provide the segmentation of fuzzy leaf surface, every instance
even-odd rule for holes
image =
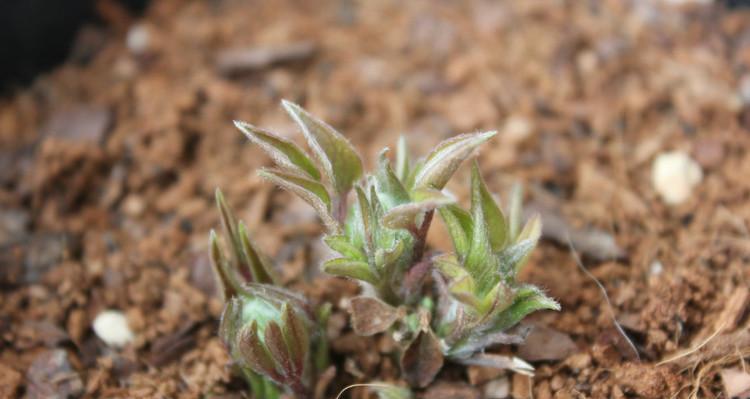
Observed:
[[[466,257],[470,247],[473,228],[473,222],[470,214],[455,204],[451,204],[440,208],[439,213],[453,242],[456,252],[462,259]]]
[[[473,223],[473,228],[469,250],[465,260],[464,265],[474,279],[477,284],[477,294],[485,294],[487,289],[496,282],[498,278],[495,268],[496,260],[492,252],[492,247],[490,241],[490,233],[485,211],[482,194],[481,182],[477,179],[473,177],[472,181],[471,202],[471,211]]]
[[[380,155],[378,162],[378,166],[375,178],[378,196],[385,210],[389,210],[396,206],[409,202],[410,198],[407,191],[391,167],[389,162],[386,156],[387,150],[383,150]]]
[[[458,300],[471,306],[475,307],[479,305],[477,298],[475,296],[475,282],[471,276],[459,263],[453,254],[445,254],[432,259],[435,266],[445,278],[447,281],[449,292]]]
[[[502,249],[506,241],[508,228],[505,216],[498,206],[480,174],[479,167],[475,160],[472,169],[472,183],[478,187],[478,193],[487,227],[487,232],[493,252]]]
[[[219,245],[217,235],[212,229],[209,235],[210,261],[211,266],[215,280],[223,301],[226,302],[237,293],[235,287],[238,283],[233,278],[229,272],[227,260],[222,251]]]
[[[362,251],[362,250],[350,242],[347,236],[343,235],[330,235],[325,237],[324,238],[324,242],[333,250],[345,257],[353,260],[362,261],[367,261],[366,255]]]
[[[464,160],[468,158],[474,151],[477,147],[494,136],[497,132],[492,131],[483,133],[469,134],[462,134],[444,141],[437,145],[435,149],[428,155],[415,178],[414,185],[416,188],[423,187],[442,189]]]
[[[243,258],[245,258],[245,263],[248,267],[248,272],[251,276],[251,281],[259,283],[272,284],[276,282],[276,278],[272,272],[272,268],[271,261],[260,251],[255,243],[251,239],[244,223],[240,221],[238,229]]]
[[[243,362],[254,371],[259,374],[263,375],[268,378],[279,384],[284,384],[284,378],[277,370],[276,364],[271,356],[265,348],[265,344],[261,340],[258,329],[257,322],[253,321],[250,326],[245,327],[241,332],[239,347]]]
[[[351,278],[357,280],[361,280],[373,284],[377,283],[378,279],[377,277],[370,268],[370,265],[366,262],[359,261],[343,258],[336,258],[325,262],[322,266],[323,271],[329,274],[337,276]]]
[[[308,351],[310,344],[310,335],[307,327],[303,319],[288,304],[284,304],[282,311],[282,331],[291,361],[294,368],[294,375],[303,376],[304,366],[308,357]]]
[[[319,181],[321,176],[315,165],[305,152],[292,142],[277,135],[269,131],[256,127],[248,123],[240,121],[234,121],[235,126],[240,130],[254,143],[263,149],[280,167],[294,171],[304,173],[314,180]]]
[[[546,296],[539,288],[530,285],[520,286],[512,305],[498,315],[497,319],[493,323],[493,330],[498,331],[506,330],[521,321],[524,317],[533,312],[539,310],[560,310],[560,305],[554,300]]]
[[[331,203],[329,195],[324,186],[320,183],[309,179],[303,176],[286,172],[280,170],[263,168],[258,173],[260,176],[297,195],[313,207],[329,230],[334,231],[338,230],[338,224],[333,218],[330,213],[330,209]]]
[[[381,223],[386,227],[393,229],[406,229],[415,228],[417,224],[417,217],[426,212],[434,210],[446,205],[453,203],[453,199],[435,190],[421,189],[414,196],[414,202],[412,202],[397,206],[389,210],[384,216]]]
[[[346,194],[357,180],[361,177],[363,168],[361,159],[347,139],[329,125],[313,116],[298,105],[283,99],[282,105],[300,127],[310,146],[318,158],[336,191],[340,195]]]

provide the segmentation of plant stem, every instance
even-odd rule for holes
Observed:
[[[419,263],[424,255],[424,251],[426,246],[426,242],[427,234],[429,230],[434,214],[434,210],[431,210],[425,213],[424,219],[421,225],[417,231],[416,238],[417,242],[415,244],[413,256],[412,261],[412,265]]]
[[[347,212],[347,198],[348,194],[341,194],[338,198],[334,206],[334,213],[333,217],[340,225],[344,225]]]

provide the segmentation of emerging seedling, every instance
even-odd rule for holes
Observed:
[[[269,259],[260,252],[250,238],[244,224],[238,223],[223,198],[221,192],[217,190],[216,198],[231,256],[225,256],[214,232],[210,234],[211,262],[225,302],[219,332],[220,336],[227,346],[234,361],[258,398],[276,399],[280,397],[279,387],[285,387],[301,399],[310,397],[318,374],[328,365],[328,349],[321,327],[327,319],[330,307],[324,306],[315,311],[305,298],[275,285],[275,277]]]
[[[400,344],[400,358],[404,377],[412,386],[423,387],[431,383],[446,359],[465,364],[482,364],[528,371],[531,367],[520,359],[494,358],[483,353],[490,345],[520,343],[526,335],[515,326],[529,313],[543,309],[559,310],[559,305],[536,287],[516,282],[516,277],[540,238],[541,222],[537,215],[521,227],[520,188],[512,194],[508,218],[498,205],[482,179],[476,161],[472,169],[470,210],[464,210],[443,190],[460,165],[475,154],[478,147],[496,134],[492,132],[458,135],[439,144],[423,159],[411,161],[402,138],[398,144],[393,166],[386,149],[380,153],[375,171],[365,175],[359,155],[342,135],[295,104],[283,100],[282,105],[300,127],[314,156],[310,155],[289,140],[244,122],[234,124],[272,157],[278,167],[260,170],[259,175],[301,197],[314,208],[326,228],[324,241],[338,256],[320,265],[326,273],[359,281],[364,293],[351,299],[352,328],[363,336],[389,331]],[[231,299],[227,304],[223,332],[235,357],[254,372],[298,392],[297,384],[307,387],[305,369],[285,361],[284,353],[294,354],[313,343],[294,331],[319,331],[320,320],[292,294],[272,286],[274,275],[247,236],[245,227],[225,222],[226,234],[237,248],[229,261],[216,250],[216,264],[231,263],[234,267],[218,267],[220,280]],[[437,212],[453,238],[453,253],[433,255],[426,253],[426,237]],[[407,397],[408,391],[395,389],[378,392],[383,397]],[[228,212],[219,200],[224,220]],[[238,270],[235,274],[220,271],[226,269]],[[245,326],[242,331],[232,329],[236,325]],[[236,283],[243,277],[248,284]]]

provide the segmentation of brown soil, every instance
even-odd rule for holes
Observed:
[[[399,133],[408,133],[414,151],[421,154],[442,138],[465,131],[499,129],[502,134],[485,147],[479,158],[491,189],[504,194],[515,180],[526,184],[528,202],[555,214],[569,229],[613,236],[618,248],[600,253],[587,234],[576,235],[584,264],[604,286],[611,300],[611,309],[595,283],[578,268],[565,242],[550,231],[522,278],[544,287],[563,304],[562,312],[536,315],[531,321],[557,337],[537,359],[534,379],[476,368],[446,367],[425,397],[480,398],[493,388],[518,398],[629,397],[725,397],[720,370],[741,368],[750,352],[747,316],[750,245],[750,132],[750,14],[714,6],[667,7],[656,1],[642,1],[396,2],[210,1],[156,0],[138,25],[147,38],[139,44],[131,26],[130,48],[125,44],[129,16],[110,11],[111,28],[82,33],[70,61],[0,104],[0,396],[61,397],[239,397],[245,386],[230,373],[229,359],[215,333],[221,305],[215,294],[206,256],[207,232],[219,224],[212,200],[218,186],[267,252],[274,255],[287,283],[336,308],[328,329],[337,371],[325,397],[334,397],[346,384],[398,379],[398,366],[388,354],[393,345],[386,337],[362,338],[352,334],[341,297],[357,292],[353,284],[319,275],[316,266],[322,252],[315,216],[305,205],[259,180],[252,171],[270,161],[232,126],[231,119],[242,119],[300,139],[278,102],[283,98],[296,101],[352,138],[370,164],[381,147],[394,144]],[[651,185],[651,162],[659,152],[684,149],[703,166],[704,177],[689,200],[679,206],[666,206]],[[121,350],[108,348],[90,329],[94,317],[103,309],[122,309],[135,333],[135,342]],[[640,363],[612,322],[613,312],[638,349]],[[450,190],[466,200],[467,177],[465,169]],[[445,249],[449,240],[439,229],[429,238],[433,248]],[[348,397],[367,398],[366,390],[351,389]]]

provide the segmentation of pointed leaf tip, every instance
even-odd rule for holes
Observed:
[[[258,171],[258,175],[297,195],[313,207],[316,211],[330,232],[338,231],[339,227],[330,212],[331,206],[331,199],[325,187],[320,183],[300,175],[275,169],[263,168]]]
[[[485,142],[497,134],[496,130],[487,132],[470,134],[462,134],[446,140],[437,145],[433,151],[429,154],[414,181],[415,187],[429,187],[439,189],[443,188],[464,160],[470,156],[478,146]]]
[[[478,199],[483,211],[482,214],[487,227],[488,236],[493,251],[498,251],[502,249],[507,239],[508,226],[505,216],[489,191],[479,169],[478,163],[475,159],[472,166],[472,185],[476,187],[472,191],[472,195],[477,195]]]
[[[304,151],[292,142],[271,132],[241,121],[234,121],[235,126],[244,133],[248,139],[263,149],[281,168],[306,174],[314,180],[320,180],[320,173],[315,166],[313,162]]]
[[[310,146],[316,155],[329,179],[339,195],[345,195],[362,175],[363,169],[361,158],[348,140],[331,126],[313,116],[297,104],[282,99],[282,106],[292,118],[300,127]]]
[[[251,239],[246,226],[243,221],[238,223],[238,231],[242,252],[245,256],[245,262],[242,263],[249,269],[240,272],[251,277],[251,281],[259,283],[272,284],[276,283],[276,278],[273,272],[272,263],[266,255],[260,251],[256,244]]]
[[[343,258],[336,258],[325,262],[322,266],[323,271],[329,274],[342,277],[346,277],[367,282],[373,284],[377,283],[378,279],[371,269],[369,263]]]

